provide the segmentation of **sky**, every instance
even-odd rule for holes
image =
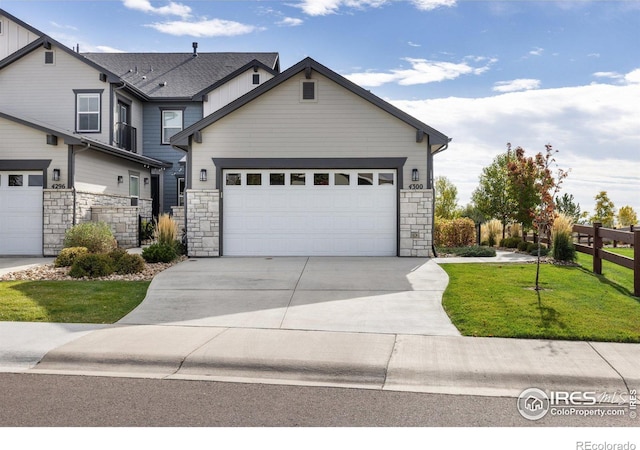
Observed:
[[[0,0],[0,7],[70,47],[80,46],[80,51],[133,52],[192,52],[192,42],[199,42],[199,52],[238,51],[279,52],[283,71],[307,55],[452,138],[449,148],[435,157],[435,176],[446,176],[458,189],[459,205],[467,205],[483,168],[506,149],[507,143],[524,148],[527,155],[544,152],[546,143],[554,146],[557,167],[571,171],[560,192],[572,194],[583,211],[593,213],[595,195],[605,190],[617,209],[628,204],[640,214],[640,0],[504,1],[460,0],[215,0],[199,1],[101,0]]]

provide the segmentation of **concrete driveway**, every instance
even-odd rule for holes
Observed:
[[[159,274],[152,281],[145,300],[119,323],[130,325],[179,325],[236,328],[276,329],[453,336],[459,335],[441,306],[442,294],[448,283],[448,276],[436,263],[427,259],[376,257],[351,258],[317,257],[239,258],[224,257],[207,259],[190,259]]]

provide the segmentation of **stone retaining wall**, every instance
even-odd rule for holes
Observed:
[[[148,216],[152,214],[152,199],[138,199],[138,206],[132,206],[130,197],[81,192],[75,192],[75,224],[90,221],[102,221],[109,224],[120,247],[129,248],[138,246],[138,215]],[[62,248],[66,231],[74,225],[74,192],[70,189],[58,190],[44,189],[43,194],[43,255],[48,256],[56,256]]]

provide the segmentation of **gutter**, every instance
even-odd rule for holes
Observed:
[[[431,217],[432,221],[432,229],[435,228],[435,185],[433,178],[431,182],[433,189],[434,193],[432,211]],[[435,155],[444,151],[448,149],[449,144],[453,138],[449,138],[448,142],[441,147],[436,151],[431,154],[431,159]],[[435,243],[432,243],[432,252],[435,258],[437,254]],[[431,176],[433,177],[433,171],[431,171]]]

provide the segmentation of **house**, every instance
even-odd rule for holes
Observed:
[[[278,53],[197,53],[197,43],[188,53],[110,54],[83,54],[68,48],[0,8],[0,208],[2,212],[0,254],[36,254],[55,255],[61,248],[65,229],[83,220],[104,220],[109,221],[121,246],[134,246],[130,230],[125,233],[122,223],[125,219],[103,209],[107,207],[128,207],[126,222],[137,223],[141,216],[151,218],[181,205],[184,191],[184,152],[170,147],[169,140],[172,135],[228,102],[257,86],[279,72]],[[19,176],[42,180],[39,194],[32,192],[31,213],[26,213],[17,193]],[[61,206],[73,209],[53,234],[47,221],[50,213],[57,222],[61,211],[50,212],[46,208]],[[46,201],[53,189],[56,197],[67,195],[73,197],[52,204]],[[18,240],[20,229],[32,231]],[[60,156],[64,147],[69,157]],[[34,135],[35,146],[27,135]],[[46,149],[39,144],[46,141]]]
[[[433,156],[447,148],[450,138],[370,93],[309,57],[281,73],[278,53],[199,53],[197,43],[186,53],[83,53],[68,48],[0,9],[0,95],[0,211],[17,205],[17,175],[22,175],[22,188],[33,188],[33,236],[42,232],[42,254],[55,255],[61,247],[64,230],[79,221],[105,219],[112,226],[121,245],[131,245],[129,223],[170,210],[186,231],[189,256],[265,255],[432,256],[433,214]],[[0,221],[0,232],[7,246],[27,224],[12,227]],[[42,194],[42,216],[35,214]],[[5,250],[0,244],[0,255],[21,250]],[[12,216],[28,217],[24,210]],[[29,252],[39,254],[36,243]]]
[[[433,230],[433,156],[447,148],[450,138],[370,93],[310,58],[306,58],[258,87],[173,136],[170,144],[187,152],[186,206],[185,219],[189,256],[257,255],[432,256]]]

